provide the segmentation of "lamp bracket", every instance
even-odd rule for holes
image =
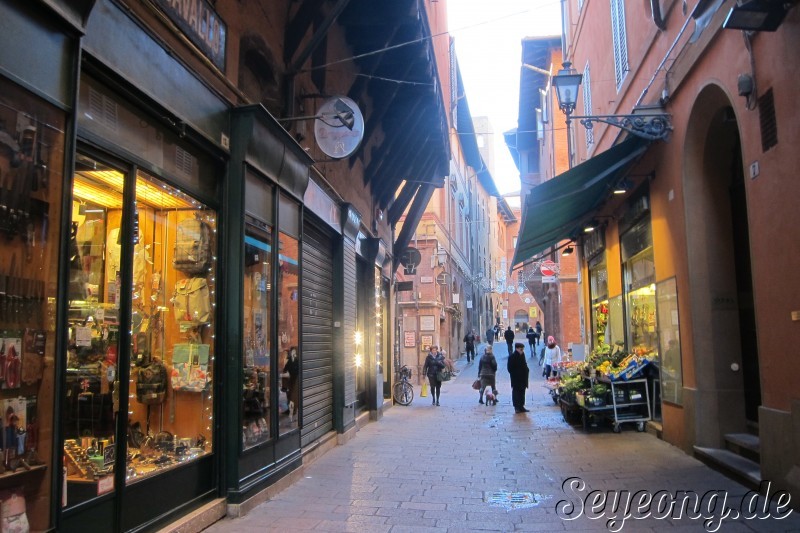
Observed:
[[[578,116],[571,117],[575,120],[579,120],[582,125],[588,129],[592,129],[595,122],[601,122],[624,130],[634,135],[651,141],[658,140],[665,140],[673,129],[671,123],[669,114],[663,113],[638,113],[633,114]]]

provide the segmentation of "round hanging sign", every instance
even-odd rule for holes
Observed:
[[[357,149],[364,135],[364,122],[363,117],[356,103],[352,100],[344,96],[337,96],[329,99],[322,104],[315,118],[314,131],[317,143],[322,151],[330,157],[338,159],[348,157]]]
[[[541,263],[539,268],[540,272],[541,272],[542,276],[552,276],[556,275],[556,270],[557,266],[556,263],[550,260],[546,260]]]

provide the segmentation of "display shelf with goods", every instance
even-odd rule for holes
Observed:
[[[63,426],[66,479],[64,500],[69,507],[115,491],[115,469],[124,467],[126,484],[133,484],[211,453],[213,420],[214,315],[216,214],[198,201],[139,169],[135,175],[79,154],[73,187],[68,330]],[[127,430],[126,457],[117,457],[119,425]],[[120,398],[120,376],[128,374],[128,399]],[[134,178],[135,202],[126,201],[126,182]],[[130,332],[130,346],[121,346],[121,327]],[[128,238],[123,236],[125,216],[133,216]],[[123,281],[129,275],[132,283],[129,296],[122,293]],[[129,313],[121,313],[121,302],[129,301]],[[130,324],[121,324],[120,316],[130,316]]]
[[[22,524],[34,531],[50,530],[52,476],[55,470],[50,463],[53,452],[54,397],[55,381],[56,314],[62,194],[66,120],[63,112],[0,76],[0,230],[3,252],[0,256],[0,413],[0,507],[4,526]]]
[[[562,373],[555,393],[565,421],[572,423],[581,420],[584,429],[600,426],[602,422],[610,422],[614,431],[619,432],[623,423],[635,423],[639,431],[644,430],[644,423],[651,419],[651,407],[649,381],[643,374],[650,364],[654,353],[626,353],[619,344],[613,349],[607,345],[601,345],[594,350],[587,361],[567,367]]]

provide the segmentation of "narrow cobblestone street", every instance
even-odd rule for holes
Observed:
[[[676,448],[647,433],[638,433],[632,424],[625,425],[620,435],[605,427],[588,432],[565,423],[543,385],[539,367],[531,359],[531,386],[526,396],[529,413],[514,414],[508,380],[505,343],[497,343],[499,405],[480,405],[471,384],[477,375],[477,363],[458,362],[459,375],[443,386],[440,407],[432,406],[430,397],[420,397],[417,385],[413,405],[391,407],[380,422],[367,424],[348,444],[336,448],[305,468],[304,478],[242,518],[221,520],[206,532],[321,531],[415,532],[429,531],[551,531],[609,530],[613,512],[609,503],[593,520],[584,515],[565,521],[557,510],[558,501],[565,500],[564,481],[575,476],[587,483],[583,491],[575,490],[570,499],[579,511],[580,500],[593,490],[622,492],[694,491],[701,496],[708,491],[718,491],[719,498],[705,498],[700,513],[707,518],[715,516],[706,529],[703,519],[668,517],[624,521],[624,531],[715,531],[725,506],[732,509],[718,531],[800,531],[800,518],[796,511],[784,519],[733,519],[748,489],[716,472]]]

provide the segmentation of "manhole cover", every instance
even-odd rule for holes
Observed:
[[[537,495],[530,492],[521,492],[497,491],[495,492],[489,492],[485,493],[485,501],[490,505],[499,507],[503,507],[509,510],[514,509],[526,508],[536,506],[542,499],[541,497],[537,499]]]

